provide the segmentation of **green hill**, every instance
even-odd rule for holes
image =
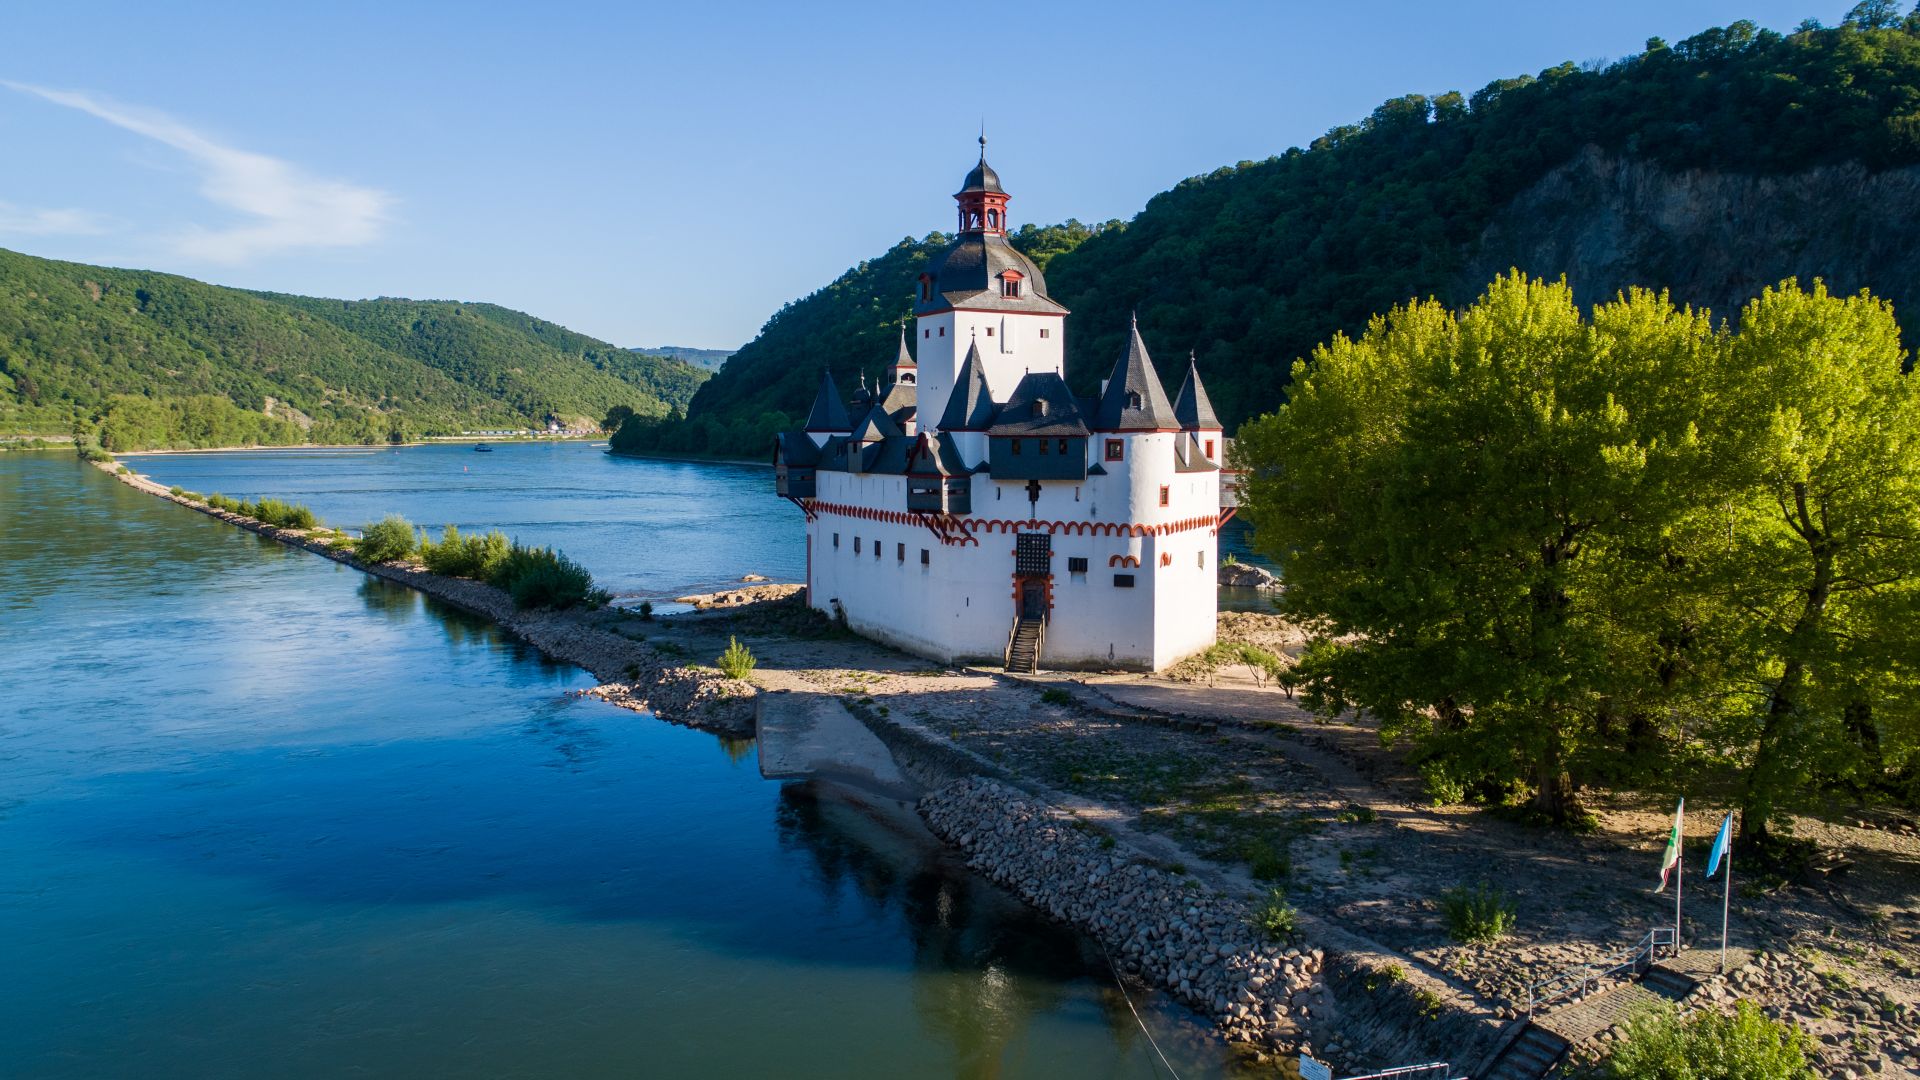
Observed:
[[[618,404],[655,417],[687,403],[706,373],[668,358],[639,355],[495,305],[395,300],[337,301],[233,290],[173,275],[44,260],[0,248],[0,431],[63,432],[78,426],[97,429],[111,448],[379,441],[429,434],[544,424],[548,417],[597,421]]]
[[[1108,228],[1061,252],[1047,268],[1050,293],[1074,311],[1068,340],[1070,381],[1087,393],[1110,368],[1134,309],[1150,344],[1170,358],[1194,348],[1218,413],[1231,426],[1280,402],[1291,363],[1336,332],[1358,330],[1372,314],[1410,298],[1432,296],[1456,308],[1470,302],[1494,274],[1513,266],[1547,278],[1566,274],[1583,303],[1605,298],[1627,283],[1669,288],[1677,298],[1728,315],[1762,287],[1789,275],[1822,276],[1840,290],[1869,286],[1907,312],[1920,309],[1920,19],[1866,3],[1841,26],[1778,34],[1742,21],[1607,64],[1566,64],[1464,93],[1401,96],[1304,147],[1189,179],[1153,199],[1125,228]],[[829,362],[850,389],[854,370],[878,371],[893,355],[893,324],[907,315],[912,278],[945,238],[904,244],[777,313],[694,400],[688,420],[622,440],[634,446],[759,455],[772,419],[805,414],[818,365]]]

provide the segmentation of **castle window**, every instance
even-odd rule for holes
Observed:
[[[1130,391],[1126,395],[1127,407],[1133,409],[1139,409],[1142,405],[1142,397],[1138,392]]]
[[[1068,444],[1068,440],[1063,438],[1058,440],[1058,452],[1062,455],[1066,455],[1069,451]]]
[[[1042,438],[1036,440],[1040,454],[1045,457],[1049,452],[1048,445],[1048,440]]]
[[[986,336],[993,337],[995,333],[995,329],[992,327],[986,327]]]
[[[1116,574],[1114,577],[1114,586],[1117,588],[1131,588],[1135,587],[1135,575],[1129,574]]]
[[[1012,278],[1003,279],[1002,288],[1002,294],[1004,298],[1018,298],[1020,295],[1020,283],[1018,279]]]
[[[856,555],[861,554],[861,539],[856,536],[853,540],[853,550]]]
[[[897,561],[903,563],[905,559],[905,547],[904,543],[899,543],[897,546]]]
[[[1113,462],[1123,461],[1124,456],[1124,442],[1120,439],[1106,439],[1105,444],[1105,460]]]
[[[933,335],[931,329],[923,329],[923,338],[930,339]]]
[[[920,565],[925,566],[930,565],[930,554],[929,549],[920,549]]]
[[[1170,494],[1170,487],[1167,485],[1161,485],[1159,489],[1159,506],[1164,507],[1169,506]]]
[[[836,532],[832,534],[832,545],[834,549],[838,549],[840,545],[840,535]]]
[[[1202,569],[1205,569],[1206,563],[1204,550],[1197,552],[1197,566]]]
[[[877,537],[873,542],[873,551],[876,561],[881,557],[883,544]]]
[[[1050,328],[1042,328],[1038,331],[1040,339],[1050,339]]]
[[[945,327],[941,326],[938,332],[940,337],[945,337]]]
[[[1209,439],[1204,441],[1204,453],[1206,457],[1211,458],[1215,456],[1215,445],[1214,440]]]
[[[1068,569],[1069,573],[1079,573],[1083,574],[1088,572],[1089,560],[1084,557],[1069,557],[1068,562]]]
[[[1022,440],[1018,438],[1010,439],[1011,447],[1011,453],[1015,456],[1021,456],[1021,446]]]

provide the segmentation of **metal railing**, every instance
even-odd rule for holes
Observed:
[[[1601,983],[1627,972],[1637,975],[1665,951],[1667,955],[1677,954],[1675,930],[1672,926],[1652,929],[1630,950],[1611,959],[1576,966],[1529,985],[1527,989],[1527,1014],[1530,1018],[1537,1009],[1567,997],[1597,989]]]
[[[1453,1075],[1450,1065],[1444,1061],[1419,1065],[1404,1066],[1358,1076],[1341,1078],[1343,1080],[1453,1080]]]

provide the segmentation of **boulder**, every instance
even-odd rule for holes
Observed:
[[[1258,566],[1237,562],[1220,563],[1217,575],[1218,584],[1231,587],[1269,589],[1279,587],[1279,581],[1272,573]]]

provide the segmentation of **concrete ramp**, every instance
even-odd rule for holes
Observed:
[[[886,745],[831,695],[781,690],[756,696],[756,730],[761,776],[770,779],[819,779],[911,802],[919,797],[919,788],[903,774]]]

